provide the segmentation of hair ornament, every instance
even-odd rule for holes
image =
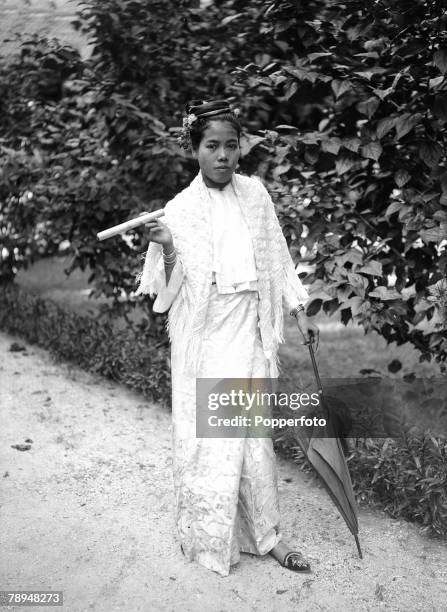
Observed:
[[[193,125],[199,120],[204,120],[211,117],[226,114],[231,114],[238,117],[241,112],[239,108],[233,109],[227,100],[204,101],[202,100],[194,100],[186,105],[186,115],[183,119],[183,121],[180,135],[177,140],[180,146],[186,150],[192,147],[190,131]]]
[[[189,127],[199,118],[194,113],[190,113],[185,117],[183,119],[183,127]]]

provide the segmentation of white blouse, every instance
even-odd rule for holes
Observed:
[[[213,280],[219,293],[233,293],[249,290],[257,291],[257,274],[251,237],[240,207],[240,203],[230,182],[223,190],[215,189],[210,189],[213,254]],[[153,306],[153,311],[159,313],[166,312],[170,307],[181,287],[184,277],[184,269],[178,257],[167,285],[163,257],[160,257],[154,276],[154,288],[157,296]],[[284,296],[284,304],[288,312],[301,303],[305,304],[310,300],[306,289],[301,282],[297,283],[297,275],[291,258],[286,267],[286,286]]]
[[[248,227],[242,213],[240,204],[231,182],[222,189],[209,188],[210,202],[210,215],[212,227],[213,253],[213,279],[216,283],[218,294],[233,293],[248,290],[257,290],[257,273],[252,242]]]

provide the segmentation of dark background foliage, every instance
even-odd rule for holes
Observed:
[[[2,201],[2,235],[10,257],[2,260],[1,277],[12,279],[16,270],[35,257],[53,253],[63,239],[68,239],[73,257],[72,268],[90,266],[97,294],[115,298],[115,309],[132,309],[135,300],[122,300],[122,295],[131,293],[140,261],[134,250],[144,253],[147,244],[141,229],[125,240],[117,238],[99,244],[96,232],[147,209],[159,208],[189,181],[196,170],[193,160],[178,149],[175,136],[186,100],[231,95],[243,111],[245,126],[243,172],[261,174],[271,191],[293,255],[305,244],[315,269],[307,279],[314,297],[308,312],[340,313],[343,322],[353,319],[367,330],[376,329],[390,342],[410,342],[421,351],[421,359],[445,362],[447,351],[445,330],[436,317],[434,286],[446,277],[447,181],[444,134],[447,117],[447,52],[446,15],[439,2],[420,1],[409,4],[398,0],[293,3],[227,0],[200,8],[197,2],[109,0],[83,3],[76,25],[94,41],[92,59],[82,62],[76,52],[53,41],[29,40],[11,66],[1,65]]]
[[[93,55],[87,60],[58,41],[34,37],[23,39],[20,51],[11,58],[0,57],[0,279],[4,287],[2,325],[85,365],[161,399],[169,384],[164,315],[153,315],[149,298],[134,299],[135,279],[148,243],[143,229],[102,242],[96,240],[96,232],[164,204],[197,172],[195,162],[177,146],[176,136],[185,102],[192,98],[231,97],[241,109],[244,124],[242,172],[260,174],[272,194],[293,257],[297,260],[304,245],[313,270],[305,280],[313,294],[308,314],[323,312],[379,332],[388,342],[410,343],[420,351],[420,360],[436,360],[444,373],[447,350],[445,327],[446,291],[447,169],[445,138],[447,115],[447,18],[443,3],[431,0],[368,0],[356,1],[216,0],[203,7],[196,1],[153,0],[85,0],[75,23],[92,41]],[[445,443],[426,438],[386,444],[372,443],[355,452],[350,462],[359,495],[379,499],[389,512],[422,522],[437,533],[446,533]],[[69,248],[70,270],[90,268],[94,296],[110,298],[112,314],[130,315],[137,304],[146,313],[139,327],[152,338],[155,353],[131,350],[137,336],[110,343],[109,323],[87,323],[17,294],[14,281],[17,272],[38,259],[56,254],[64,243]],[[390,362],[389,372],[399,372],[399,361]],[[61,343],[53,329],[67,330]]]

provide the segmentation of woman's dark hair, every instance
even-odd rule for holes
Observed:
[[[193,100],[185,106],[186,116],[183,120],[183,126],[179,142],[182,147],[186,149],[190,148],[195,150],[199,147],[204,132],[213,120],[227,121],[233,126],[237,134],[239,140],[241,133],[241,126],[237,117],[238,113],[237,109],[233,110],[227,101],[223,100],[208,102]]]

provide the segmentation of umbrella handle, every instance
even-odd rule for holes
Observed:
[[[322,400],[323,396],[323,392],[322,385],[317,366],[316,362],[315,355],[311,341],[304,343],[308,345],[309,352],[318,389],[318,393],[320,400],[322,406],[325,411],[326,417],[329,418],[329,414],[328,407],[323,404]]]
[[[311,359],[315,377],[317,383],[319,396],[320,394],[321,396],[323,392],[322,385],[317,366],[314,352],[313,347],[311,342],[305,342],[308,346],[309,352]]]

